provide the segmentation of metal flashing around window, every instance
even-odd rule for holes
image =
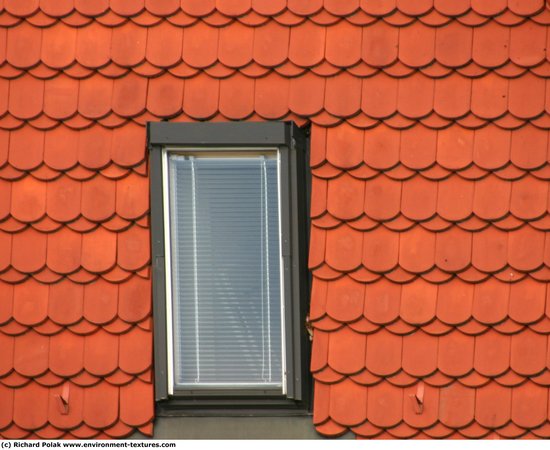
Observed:
[[[155,393],[158,415],[197,414],[249,414],[253,412],[269,415],[308,413],[311,401],[311,386],[308,371],[310,349],[304,324],[308,306],[309,276],[306,267],[307,251],[309,175],[306,171],[307,146],[308,140],[306,132],[290,122],[184,123],[151,123],[147,125],[151,181],[150,189],[153,275],[155,378]],[[168,152],[222,152],[227,151],[249,153],[275,150],[279,156],[279,189],[282,272],[284,307],[284,347],[286,352],[285,385],[283,390],[258,389],[254,390],[237,388],[221,391],[217,389],[173,389],[171,306],[169,279],[170,250],[166,244],[168,229],[166,225],[169,216],[166,197],[167,177],[166,156]]]

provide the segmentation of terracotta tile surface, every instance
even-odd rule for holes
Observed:
[[[312,124],[311,157],[312,178],[310,264],[313,275],[310,317],[314,330],[311,370],[315,379],[314,424],[320,433],[334,437],[350,430],[362,438],[489,438],[550,437],[548,410],[550,315],[547,287],[550,276],[549,205],[550,55],[547,44],[550,14],[543,1],[314,1],[294,0],[262,1],[26,1],[6,0],[0,4],[0,405],[0,436],[7,438],[98,438],[127,436],[137,429],[152,434],[153,406],[148,184],[144,124],[152,120],[288,120]]]

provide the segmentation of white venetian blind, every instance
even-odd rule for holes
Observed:
[[[170,213],[171,229],[174,362],[174,382],[176,388],[210,388],[255,387],[264,388],[281,387],[283,383],[282,315],[277,154],[267,154],[229,156],[219,153],[187,155],[173,154],[169,156]]]

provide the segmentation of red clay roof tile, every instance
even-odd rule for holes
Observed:
[[[547,420],[548,412],[547,408],[548,400],[548,389],[537,385],[529,381],[513,389],[512,394],[512,401],[511,416],[513,423],[523,428],[533,428],[541,424]]]
[[[84,391],[84,398],[83,419],[88,426],[96,428],[105,428],[114,424],[118,417],[118,406],[119,388],[111,385],[105,382],[101,382],[93,386],[87,387]]]
[[[445,387],[440,390],[439,418],[442,424],[452,428],[459,428],[470,424],[474,416],[475,394],[475,390],[463,386],[459,383],[454,383]]]
[[[32,430],[38,429],[47,423],[48,404],[49,390],[32,381],[25,389],[16,389],[14,393],[13,408],[13,421],[23,429]]]
[[[113,80],[96,75],[81,81],[79,89],[79,101],[78,110],[83,116],[89,119],[99,119],[105,117],[111,110],[111,104],[113,93]]]
[[[77,61],[85,67],[92,68],[98,68],[107,64],[111,57],[111,49],[112,29],[107,27],[102,26],[96,22],[92,22],[88,25],[77,29],[77,41],[75,55]]]
[[[19,78],[11,80],[9,87],[10,91],[8,107],[11,114],[20,119],[31,119],[39,116],[43,108],[44,86],[44,81],[36,79],[30,76],[23,76]]]
[[[367,416],[371,423],[379,427],[390,427],[395,425],[402,420],[403,412],[403,393],[402,389],[396,387],[387,382],[383,382],[376,389],[369,389],[369,393],[367,401]]]
[[[465,375],[473,369],[475,337],[464,335],[464,334],[458,331],[454,331],[439,338],[439,342],[438,353],[439,357],[438,362],[438,368],[445,374],[453,377],[457,377]]]
[[[359,372],[364,368],[365,354],[367,342],[366,336],[356,332],[347,327],[344,327],[337,331],[332,333],[331,332],[328,350],[328,363],[333,369],[342,374],[354,374]]]
[[[369,335],[367,339],[366,366],[369,371],[377,375],[384,376],[395,374],[401,367],[402,341],[402,337],[393,334],[385,330],[380,330],[379,332]]]
[[[64,325],[69,325],[77,322],[83,317],[83,286],[72,282],[63,278],[60,282],[50,285],[48,301],[48,315],[50,319],[59,324]]]
[[[513,335],[511,341],[511,358],[510,366],[515,372],[521,375],[534,375],[540,373],[546,367],[547,340],[546,336],[538,334],[530,330],[525,330],[520,333]]]
[[[86,285],[84,291],[83,313],[85,318],[90,322],[96,324],[105,324],[112,321],[117,316],[118,287],[115,285],[99,278],[96,282]]]
[[[61,176],[55,180],[48,183],[47,190],[46,210],[49,217],[59,222],[68,222],[77,218],[81,212],[81,183],[65,176]]]
[[[13,367],[18,374],[27,377],[34,377],[43,374],[48,368],[49,346],[49,338],[31,330],[19,336],[15,341],[13,361]]]
[[[99,376],[104,376],[113,373],[118,367],[118,337],[104,331],[100,328],[96,332],[85,337],[84,362],[84,368],[90,373]]]
[[[539,64],[545,57],[546,35],[546,28],[532,22],[520,27],[512,27],[510,31],[510,60],[521,66],[529,66]]]
[[[67,274],[74,272],[81,266],[82,239],[82,235],[66,228],[62,228],[58,231],[49,235],[48,236],[47,261],[48,267],[56,273]]]
[[[135,381],[120,388],[120,419],[125,423],[131,426],[139,426],[150,422],[153,418],[153,410],[149,407],[153,400],[153,393],[152,384],[139,381]]]
[[[409,374],[416,377],[421,377],[431,375],[437,368],[438,340],[427,334],[422,331],[418,331],[403,337],[403,354],[402,358],[403,370]],[[405,405],[405,411],[407,411],[407,405]]]
[[[172,75],[167,74],[160,77],[150,80],[147,92],[147,110],[159,117],[171,117],[176,115],[182,110],[182,105],[184,86],[183,82],[174,78]]]
[[[15,234],[12,236],[11,255],[11,263],[14,268],[24,273],[30,273],[37,272],[45,266],[46,262],[46,255],[47,237],[45,234],[38,232],[31,228]]]
[[[344,271],[351,271],[359,267],[361,263],[362,255],[363,233],[354,230],[347,226],[342,226],[327,232],[326,249],[326,255],[325,260],[333,269]]]
[[[82,185],[82,214],[87,218],[93,221],[103,221],[111,217],[115,213],[116,191],[116,182],[99,175],[97,175]]]
[[[331,387],[329,413],[331,418],[339,424],[350,426],[357,425],[365,421],[367,414],[367,390],[361,386],[348,379]]]
[[[374,118],[381,119],[388,117],[394,114],[397,108],[397,92],[398,80],[381,74],[375,77],[363,79],[362,100],[362,111],[369,116]]]
[[[409,230],[405,233],[401,233],[400,236],[399,263],[404,269],[414,273],[419,273],[426,272],[434,266],[435,251],[435,234],[427,231],[420,227],[416,227]]]
[[[33,280],[29,280],[26,282],[15,286],[13,294],[13,317],[19,324],[26,325],[35,325],[40,323],[46,319],[48,310],[48,286],[37,282]]]
[[[147,331],[143,331],[139,327],[135,327],[127,333],[120,336],[119,359],[120,368],[127,373],[132,374],[139,374],[150,368],[152,363],[152,352],[151,333]]]
[[[353,322],[362,316],[364,305],[364,286],[347,277],[343,277],[329,284],[326,294],[327,298],[326,303],[326,313],[332,318],[340,322]]]
[[[67,331],[66,331],[50,337],[49,369],[56,374],[65,377],[69,377],[75,375],[81,371],[83,367],[84,338]]]
[[[219,105],[219,112],[231,120],[241,120],[251,115],[254,111],[254,80],[243,76],[239,74],[235,74],[230,80],[224,79],[220,80]]]

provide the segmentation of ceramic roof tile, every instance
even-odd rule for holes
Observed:
[[[390,427],[395,425],[402,420],[403,397],[402,390],[388,383],[383,383],[378,388],[369,390],[367,402],[367,411],[370,422],[379,427]]]
[[[474,416],[475,390],[465,387],[458,383],[454,383],[441,389],[440,392],[439,417],[440,421],[445,425],[454,428],[462,427],[467,425],[472,421]]]
[[[543,253],[545,238],[545,234],[530,227],[526,227],[509,234],[508,247],[508,259],[511,266],[516,269],[522,271],[530,271],[540,267],[543,263]]]
[[[344,271],[352,271],[360,266],[362,257],[362,252],[363,234],[346,226],[343,226],[330,231],[327,235],[326,248],[326,261],[333,269]]]
[[[24,389],[16,389],[14,393],[13,408],[13,419],[16,424],[25,429],[32,430],[40,428],[47,423],[48,401],[48,396],[49,390],[36,383],[31,383]]]
[[[149,81],[147,96],[147,110],[159,117],[169,117],[174,116],[181,111],[184,86],[183,82],[168,74],[162,76]]]
[[[120,417],[123,422],[131,426],[139,426],[150,422],[153,418],[153,412],[150,406],[153,400],[153,393],[152,384],[139,381],[135,381],[120,388]]]
[[[384,330],[382,330],[367,337],[366,366],[369,371],[377,375],[384,376],[395,374],[401,367],[402,343],[402,337],[393,334]]]
[[[79,93],[79,103],[78,110],[83,116],[89,119],[99,119],[108,115],[111,110],[111,104],[113,93],[113,80],[99,76],[93,76],[80,82]]]
[[[212,117],[218,112],[219,86],[219,80],[210,77],[205,75],[200,75],[186,81],[184,89],[183,108],[184,112],[195,119],[207,119]]]
[[[92,22],[88,25],[77,29],[77,39],[75,55],[77,61],[85,67],[96,68],[106,65],[109,61],[111,57],[111,49],[112,29],[107,27],[102,26],[96,22]]]
[[[517,373],[521,375],[534,375],[539,373],[546,367],[546,352],[547,340],[546,336],[535,333],[529,330],[526,330],[521,333],[512,336],[511,343],[511,360],[510,364],[512,369]]]
[[[49,338],[41,335],[33,331],[28,331],[20,336],[15,340],[13,362],[13,368],[21,375],[28,377],[32,377],[40,375],[46,371],[48,367],[49,343]]]
[[[496,428],[505,425],[510,419],[511,413],[512,389],[501,386],[497,383],[490,383],[482,389],[476,390],[476,408],[475,417],[477,422],[481,425],[488,428]]]
[[[220,81],[219,110],[224,116],[232,120],[241,120],[251,115],[254,111],[254,80],[243,76],[239,74],[237,74],[229,80],[225,79]]]
[[[364,360],[367,341],[365,335],[356,332],[347,327],[344,327],[336,332],[331,333],[328,346],[328,357],[327,361],[331,368],[342,374],[354,374],[360,372],[364,367]]]
[[[10,81],[9,112],[19,119],[31,119],[37,117],[41,112],[43,107],[44,85],[44,81],[28,76],[24,76]]]
[[[74,115],[77,111],[78,99],[78,81],[62,74],[45,83],[44,94],[44,112],[49,118],[62,120],[66,119]]]
[[[84,290],[82,285],[63,279],[60,282],[50,285],[48,301],[48,315],[50,319],[59,324],[66,325],[73,324],[79,321],[83,315],[83,300]]]
[[[289,80],[274,73],[272,73],[255,80],[255,102],[254,109],[259,115],[266,119],[279,119],[285,116],[288,112]],[[273,88],[279,93],[274,99],[271,94]]]
[[[475,339],[473,336],[468,336],[458,331],[454,331],[439,338],[438,357],[438,367],[444,374],[455,377],[462,376],[471,371],[473,367]]]
[[[48,310],[48,285],[39,283],[31,279],[14,287],[13,300],[13,318],[19,323],[23,325],[34,325],[38,324],[46,319]]]
[[[27,273],[37,272],[45,266],[46,260],[47,237],[45,234],[38,232],[31,228],[13,235],[11,248],[12,252],[11,264],[16,269],[22,272]]]
[[[387,272],[393,269],[397,266],[399,254],[399,235],[381,227],[365,235],[363,241],[363,256],[362,261],[364,266],[374,272]]]
[[[435,38],[436,34],[435,28],[429,27],[419,23],[414,23],[406,27],[401,28],[399,32],[399,44],[398,48],[399,56],[399,60],[411,67],[422,67],[427,65],[433,61],[434,57]]]
[[[99,376],[104,376],[113,373],[118,367],[118,344],[119,338],[115,335],[109,333],[99,329],[98,331],[85,337],[84,360],[84,368],[90,373]]]
[[[117,262],[123,269],[132,271],[143,268],[149,261],[149,230],[140,227],[135,225],[124,232],[118,235],[117,246]]]
[[[48,236],[47,264],[50,269],[57,273],[66,274],[74,272],[80,267],[81,263],[82,239],[82,235],[65,228],[63,228],[58,231],[49,235]]]
[[[97,324],[105,324],[112,321],[116,317],[117,313],[118,287],[114,284],[101,279],[99,279],[94,282],[86,285],[84,289],[84,296],[83,309],[84,317],[90,322]]]
[[[105,382],[101,382],[96,385],[89,387],[84,391],[84,402],[83,419],[87,425],[96,428],[105,428],[114,424],[118,417],[118,404],[119,388],[111,385]]]
[[[394,114],[397,108],[397,92],[398,80],[381,74],[375,77],[363,79],[362,102],[362,111],[371,117],[379,119],[385,118]]]
[[[400,317],[408,323],[415,325],[420,325],[428,323],[434,318],[436,310],[437,290],[437,286],[433,284],[428,283],[421,279],[405,284],[402,288]]]
[[[518,323],[532,323],[537,321],[543,317],[545,308],[547,287],[546,284],[530,279],[526,279],[520,283],[512,284],[510,288],[510,303],[509,316]]]
[[[547,28],[531,22],[521,27],[510,29],[510,59],[515,63],[521,66],[528,66],[535,65],[542,61],[545,56],[546,36]]]
[[[434,266],[435,248],[435,234],[427,231],[420,227],[416,227],[400,235],[399,264],[406,270],[416,273],[421,273],[429,270]]]
[[[119,364],[121,369],[127,373],[132,374],[138,374],[143,372],[147,369],[151,367],[152,361],[152,346],[151,333],[147,331],[142,330],[138,327],[134,327],[127,333],[121,335],[119,343]]]
[[[365,133],[363,138],[364,142],[364,150],[363,161],[369,166],[375,169],[389,169],[399,163],[399,145],[400,137],[398,133],[392,133],[387,127],[380,126],[368,133]]]
[[[68,377],[75,375],[81,371],[83,367],[84,338],[69,332],[65,332],[52,336],[50,340],[49,368],[55,373],[61,376]]]
[[[511,417],[513,422],[520,427],[531,428],[538,426],[547,420],[547,416],[548,392],[547,388],[542,387],[530,382],[527,382],[513,389],[512,394],[512,408]]]
[[[393,322],[399,316],[401,297],[401,286],[382,279],[382,280],[376,283],[366,285],[365,309],[364,312],[365,317],[372,322],[381,324]]]
[[[361,86],[361,80],[343,72],[340,76],[328,79],[326,84],[325,105],[326,111],[338,117],[349,117],[354,115],[359,112],[361,106],[360,103],[362,84]]]
[[[102,221],[111,217],[115,213],[116,193],[116,182],[108,179],[99,174],[82,185],[82,214],[89,219],[95,221]]]
[[[438,340],[427,334],[422,331],[418,331],[403,337],[403,354],[402,359],[403,369],[409,374],[416,377],[420,377],[430,375],[437,369]]]

